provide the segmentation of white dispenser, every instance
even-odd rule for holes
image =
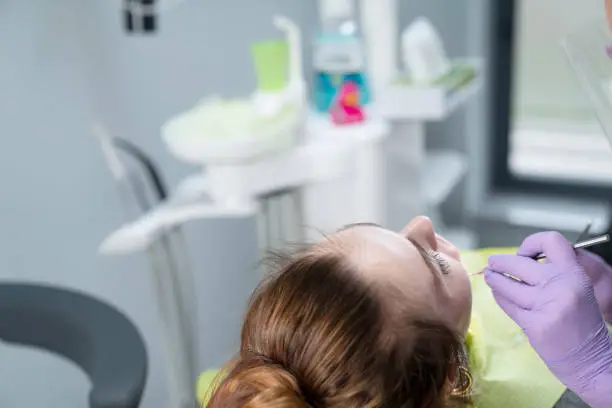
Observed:
[[[451,65],[446,54],[443,44],[436,29],[429,20],[423,17],[419,17],[409,26],[404,31],[402,35],[402,55],[404,67],[409,73],[412,80],[416,83],[423,83],[427,84],[431,83],[449,72]]]

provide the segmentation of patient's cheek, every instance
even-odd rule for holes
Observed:
[[[438,251],[442,253],[456,261],[461,261],[461,255],[459,249],[454,245],[442,236],[436,233],[436,237],[438,245]]]
[[[453,290],[453,308],[457,326],[455,329],[465,335],[469,326],[471,317],[472,299],[472,294],[470,281],[466,272],[462,268],[454,274],[455,282]]]
[[[472,303],[472,299],[471,292],[470,292],[467,299],[466,300],[466,308],[461,318],[461,325],[460,330],[463,335],[466,336],[470,325],[471,319]]]

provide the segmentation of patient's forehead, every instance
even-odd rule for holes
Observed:
[[[360,257],[367,259],[389,260],[391,259],[400,260],[401,258],[408,259],[412,254],[414,247],[409,241],[398,234],[389,230],[373,225],[356,225],[344,228],[326,238],[320,245],[332,249],[338,250],[348,255]]]
[[[428,265],[420,252],[413,243],[398,233],[375,226],[365,225],[358,225],[341,230],[331,235],[317,245],[318,249],[325,251],[340,251],[345,258],[354,266],[354,270],[369,283],[391,285],[395,286],[406,298],[406,302],[420,309],[436,309],[434,277]]]

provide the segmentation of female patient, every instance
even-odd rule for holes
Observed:
[[[373,225],[359,224],[346,227],[304,252],[292,257],[254,293],[242,331],[239,357],[226,369],[226,376],[217,387],[208,404],[208,408],[311,407],[325,408],[374,407],[411,407],[426,408],[467,406],[471,382],[463,344],[470,320],[471,292],[469,278],[459,260],[458,249],[434,233],[431,222],[423,216],[415,219],[399,234]]]

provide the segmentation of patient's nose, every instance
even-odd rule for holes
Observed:
[[[430,219],[424,216],[419,216],[412,219],[406,227],[401,231],[405,236],[412,239],[421,245],[432,250],[437,250],[437,241],[433,225]]]

